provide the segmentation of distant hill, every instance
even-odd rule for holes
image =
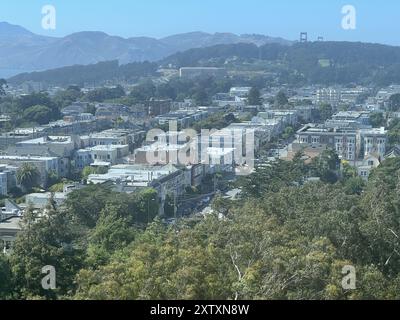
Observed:
[[[85,84],[96,85],[102,84],[109,80],[136,81],[141,77],[157,75],[158,64],[149,62],[135,62],[122,65],[116,60],[87,65],[78,65],[65,67],[39,72],[27,73],[23,73],[13,77],[8,80],[9,83],[18,85],[27,82],[35,82],[55,86],[62,86],[75,85],[84,86]]]
[[[288,45],[292,42],[279,38],[273,38],[261,35],[244,35],[240,36],[228,33],[221,33],[211,34],[200,32],[181,34],[159,39],[144,37],[123,38],[116,36],[111,36],[102,32],[81,32],[72,34],[62,38],[39,36],[21,27],[4,22],[0,22],[0,77],[9,77],[22,72],[40,71],[68,66],[94,64],[102,61],[117,60],[122,64],[145,61],[157,61],[177,52],[193,48],[212,46],[217,44],[250,43],[261,45],[274,42]]]
[[[155,63],[133,63],[119,66],[117,61],[86,66],[67,67],[48,71],[22,74],[9,79],[10,84],[20,84],[26,81],[44,82],[54,85],[60,85],[119,79],[131,80],[141,76],[154,75],[158,66],[171,64],[177,67],[194,66],[216,66],[223,67],[229,59],[237,61],[244,64],[262,60],[271,62],[278,66],[282,73],[277,75],[281,82],[333,84],[340,84],[359,83],[385,85],[393,83],[400,83],[400,47],[396,47],[376,44],[345,42],[315,42],[305,44],[297,43],[291,46],[274,43],[266,44],[259,47],[254,44],[244,43],[220,45],[202,48],[192,49],[174,54]],[[105,36],[99,34],[100,39]]]
[[[162,60],[161,64],[165,65],[172,64],[178,67],[193,66],[224,66],[227,59],[234,58],[246,61],[257,60],[265,60],[275,62],[290,72],[296,73],[297,77],[303,77],[306,82],[328,84],[343,84],[355,82],[360,82],[381,84],[400,83],[400,47],[366,43],[352,42],[311,42],[307,43],[297,43],[289,46],[273,43],[258,47],[253,44],[245,44],[217,45],[212,47],[192,49],[174,54]]]

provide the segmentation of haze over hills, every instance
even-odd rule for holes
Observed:
[[[0,22],[0,77],[9,77],[19,73],[46,70],[79,64],[83,65],[92,64],[103,61],[116,60],[123,64],[140,61],[156,61],[178,52],[193,48],[206,47],[220,44],[251,43],[258,45],[263,45],[269,43],[277,43],[291,45],[290,41],[279,38],[274,38],[262,35],[237,35],[229,33],[220,33],[212,34],[201,32],[194,32],[175,35],[160,39],[145,37],[124,38],[116,36],[112,36],[102,32],[90,31],[79,32],[60,38],[37,35],[22,27],[10,24],[6,22]]]
[[[327,85],[360,83],[364,84],[387,85],[400,82],[400,47],[356,42],[309,42],[307,43],[296,43],[290,46],[275,43],[271,43],[260,46],[250,43],[221,44],[208,47],[196,48],[178,52],[156,62],[139,62],[122,64],[115,60],[93,64],[64,67],[41,72],[25,73],[14,76],[6,80],[13,85],[19,85],[26,82],[34,82],[52,86],[64,86],[73,84],[100,83],[112,80],[134,82],[143,77],[156,76],[159,66],[167,67],[171,64],[175,67],[204,66],[224,67],[233,71],[242,68],[255,68],[259,71],[274,74],[272,81],[278,81],[282,84],[323,84]]]

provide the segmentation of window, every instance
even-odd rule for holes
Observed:
[[[368,160],[368,165],[371,166],[373,166],[374,165],[374,161],[370,160],[369,162]]]
[[[312,137],[312,143],[319,143],[320,139],[319,137]]]

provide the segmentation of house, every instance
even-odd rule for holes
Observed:
[[[19,155],[23,156],[27,155],[36,156],[41,156],[45,155],[56,156],[62,158],[70,158],[72,154],[76,147],[80,145],[80,140],[78,136],[46,136],[48,135],[33,139],[32,139],[16,143],[16,145],[7,149],[7,154],[12,155]]]
[[[370,175],[372,170],[378,167],[381,163],[380,159],[376,157],[372,156],[369,156],[364,159],[356,162],[354,166],[357,170],[358,176],[367,181]]]
[[[4,207],[1,208],[0,217],[0,221],[2,221],[9,218],[18,216],[22,216],[23,212],[23,211],[22,207],[18,205],[13,201],[9,199],[5,199],[5,203]]]
[[[306,164],[310,164],[311,163],[313,159],[318,158],[322,153],[328,149],[327,145],[307,145],[296,143],[291,143],[293,144],[289,145],[287,155],[283,157],[280,158],[283,160],[292,161],[297,154],[301,153],[302,155],[302,159]]]
[[[171,164],[154,166],[137,164],[131,165],[123,164],[112,166],[106,174],[93,174],[88,177],[88,183],[98,184],[111,183],[115,191],[122,192],[131,193],[148,188],[153,188],[157,191],[162,205],[165,201],[167,195],[178,197],[184,194],[186,187],[191,186],[191,176],[192,170],[189,170],[183,167],[179,168]]]
[[[300,129],[297,133],[297,142],[304,144],[315,145],[324,144],[334,149],[337,153],[340,159],[344,160],[353,161],[366,158],[371,155],[376,155],[379,157],[383,158],[386,152],[387,132],[384,128],[380,128],[360,129],[337,127],[334,128],[323,125],[311,124],[307,124]]]
[[[130,145],[134,139],[135,134],[132,130],[120,129],[110,129],[106,130],[81,137],[81,147],[83,148],[96,146],[101,145]]]
[[[96,107],[96,111],[95,116],[99,119],[112,121],[117,119],[120,117],[125,116],[129,116],[130,114],[130,108],[124,105],[120,104],[102,103],[104,104],[97,104]]]
[[[252,88],[250,87],[233,87],[230,89],[230,93],[229,93],[231,97],[247,98]]]
[[[117,164],[121,159],[129,154],[129,145],[96,145],[96,146],[78,150],[75,153],[73,158],[74,160],[74,167],[77,169],[82,169],[87,166],[98,163],[98,162],[107,163],[107,167],[109,165]]]
[[[387,159],[392,158],[396,158],[400,157],[400,146],[396,146],[398,145],[395,146],[390,150],[389,151],[385,156],[384,158]]]
[[[49,192],[43,193],[32,193],[25,196],[25,200],[26,206],[30,205],[35,209],[44,209],[48,205],[50,200],[53,199],[57,207],[63,205],[67,198],[69,193],[75,190],[81,189],[84,186],[76,182],[71,184],[64,184],[62,192],[57,192],[53,193]]]
[[[0,221],[0,250],[5,254],[10,253],[13,247],[13,245],[17,237],[17,236],[21,231],[22,230],[21,225],[22,217],[18,216],[13,216],[15,217],[10,217],[2,221]]]
[[[44,187],[47,183],[49,173],[53,173],[60,177],[64,176],[68,173],[65,172],[64,165],[59,157],[41,156],[18,156],[4,155],[0,155],[0,164],[2,164],[14,167],[16,171],[25,164],[29,164],[37,168],[39,172],[39,184]]]
[[[88,108],[89,104],[88,103],[80,102],[76,102],[66,107],[61,111],[64,116],[76,116],[80,114],[85,113]]]
[[[15,187],[17,183],[16,180],[16,175],[17,167],[13,166],[5,165],[0,165],[0,195],[7,196],[11,188]]]

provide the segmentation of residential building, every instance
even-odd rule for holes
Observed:
[[[350,161],[354,161],[365,158],[371,155],[383,158],[386,152],[387,131],[383,128],[362,129],[344,128],[333,128],[322,125],[310,124],[306,125],[297,132],[297,143],[316,145],[323,144],[332,147],[338,154],[341,159]]]
[[[21,225],[22,218],[19,216],[14,216],[16,217],[11,217],[6,219],[2,221],[0,221],[0,250],[5,254],[7,254],[11,252],[15,241],[16,240],[17,236],[21,231],[22,230]]]
[[[116,164],[121,161],[121,159],[129,154],[129,145],[96,145],[96,146],[78,150],[74,154],[73,158],[74,162],[74,167],[77,169],[82,169],[87,166],[101,162],[105,166]]]
[[[65,165],[61,163],[61,159],[57,157],[35,156],[18,156],[4,155],[0,155],[0,164],[15,166],[17,171],[24,164],[30,164],[34,166],[38,169],[39,173],[39,184],[44,187],[47,183],[49,173],[53,173],[60,177],[64,177],[67,173],[65,170]]]
[[[230,96],[232,97],[247,98],[252,88],[250,87],[232,87],[230,90]]]
[[[82,102],[76,102],[66,107],[61,111],[64,116],[76,116],[86,112],[88,108],[89,104],[90,103]]]

